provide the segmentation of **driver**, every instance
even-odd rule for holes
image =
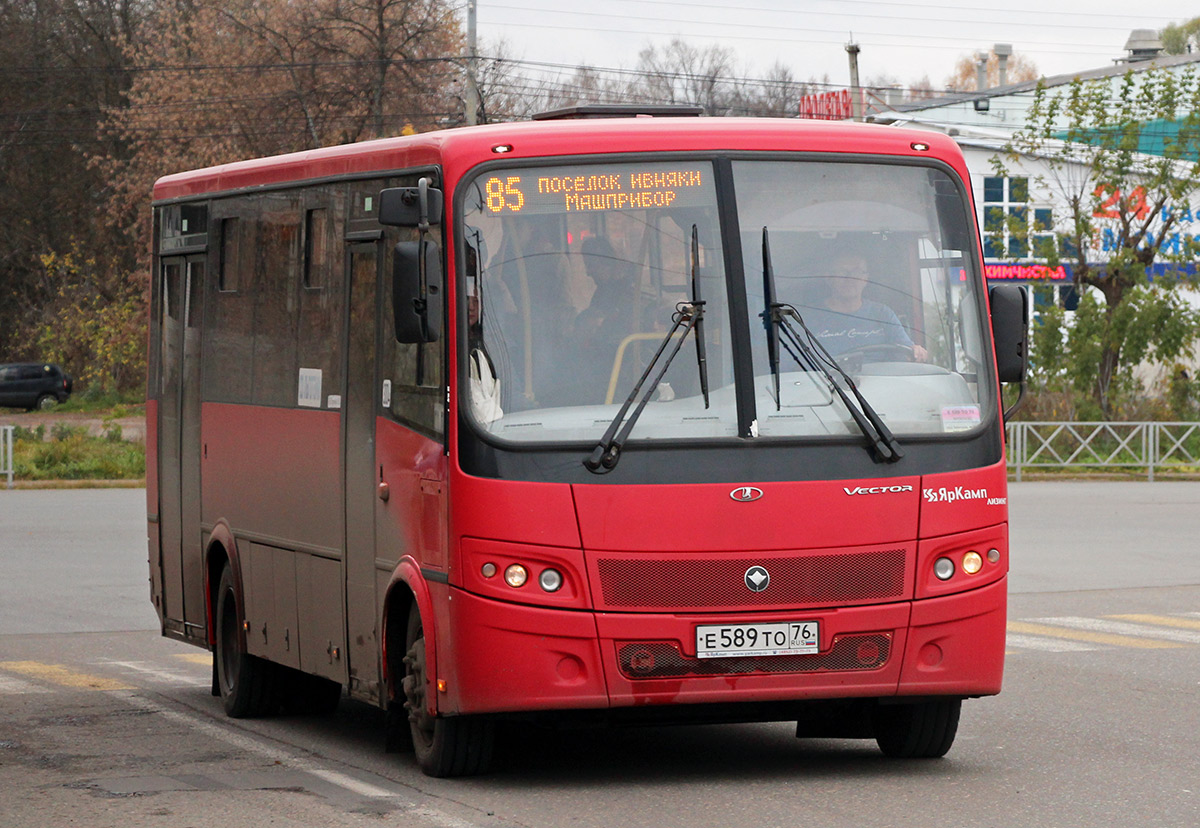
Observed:
[[[863,292],[869,281],[869,273],[864,256],[854,253],[845,253],[833,259],[827,293],[819,303],[804,314],[806,325],[832,356],[836,357],[858,349],[882,345],[893,345],[910,350],[914,361],[924,362],[928,360],[928,351],[921,346],[914,344],[893,310],[885,304],[863,298]]]

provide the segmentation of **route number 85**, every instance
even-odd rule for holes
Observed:
[[[498,177],[489,178],[485,185],[487,209],[494,214],[506,210],[517,212],[523,208],[525,201],[523,193],[516,185],[520,183],[520,176],[510,176],[503,180]]]

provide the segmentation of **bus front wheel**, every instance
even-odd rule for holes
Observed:
[[[278,701],[275,689],[274,665],[247,653],[241,631],[241,619],[238,609],[235,582],[231,567],[226,563],[220,578],[216,600],[216,638],[214,654],[217,688],[227,715],[234,718],[247,718],[268,715],[276,709]]]
[[[426,645],[421,617],[414,601],[408,618],[402,687],[414,751],[419,766],[425,774],[435,777],[467,776],[485,772],[490,765],[494,738],[494,723],[471,716],[443,717],[432,715],[428,712],[427,696],[430,680],[427,672]]]
[[[911,704],[881,705],[874,711],[873,724],[877,744],[885,755],[895,758],[940,758],[948,752],[954,741],[960,716],[961,699],[947,699]]]

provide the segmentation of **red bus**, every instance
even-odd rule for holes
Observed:
[[[463,128],[237,163],[168,176],[155,183],[148,478],[151,590],[164,635],[213,651],[213,690],[233,717],[293,710],[330,711],[344,695],[384,708],[388,743],[412,741],[419,767],[433,776],[477,773],[488,767],[498,721],[797,721],[797,736],[874,738],[888,756],[940,757],[952,746],[962,700],[999,693],[1004,663],[1008,545],[1002,383],[1024,380],[1024,293],[1007,285],[986,291],[968,174],[957,146],[946,136],[869,125],[689,117],[623,117],[593,108],[522,123]]]

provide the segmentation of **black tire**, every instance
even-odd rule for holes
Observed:
[[[893,758],[940,758],[948,752],[955,739],[961,711],[961,699],[949,699],[914,704],[880,705],[874,712],[873,723],[877,744],[884,754]]]
[[[56,396],[47,394],[39,397],[36,402],[35,407],[37,410],[46,411],[54,409],[59,403],[59,402]]]
[[[224,568],[219,583],[216,601],[216,644],[215,655],[218,688],[226,714],[234,718],[249,718],[273,714],[278,709],[275,665],[247,653],[242,631],[242,620],[237,605],[237,596],[231,567],[227,564]]]
[[[426,775],[437,777],[468,776],[486,772],[490,766],[494,742],[494,722],[469,716],[448,717],[430,716],[425,707],[429,681],[426,671],[426,646],[420,614],[414,601],[408,618],[402,687],[414,752],[419,766]]]

